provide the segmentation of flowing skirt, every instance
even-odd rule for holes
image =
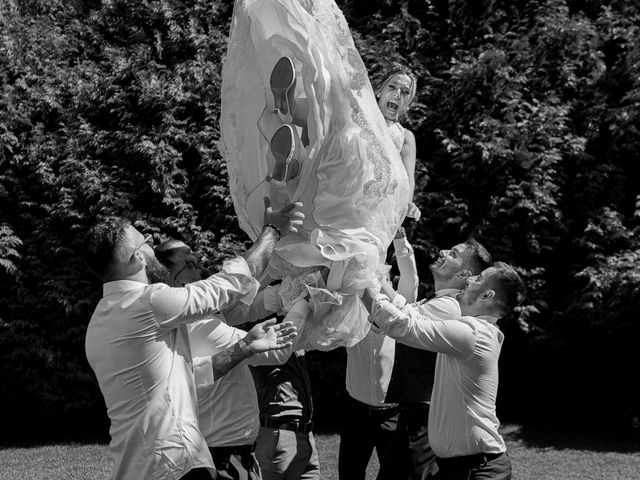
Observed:
[[[289,234],[280,240],[268,269],[270,277],[283,279],[281,290],[286,311],[298,298],[308,297],[314,313],[305,328],[304,337],[308,348],[328,349],[356,344],[368,331],[367,314],[358,297],[364,287],[377,287],[385,272],[386,251],[405,215],[409,189],[408,177],[379,108],[364,65],[356,49],[344,17],[333,0],[237,0],[234,9],[227,55],[223,65],[221,132],[221,150],[227,164],[231,194],[241,227],[253,240],[258,236],[263,224],[263,196],[270,196],[275,209],[290,200],[304,202],[305,224],[298,234]],[[266,180],[271,122],[279,122],[272,113],[273,101],[269,80],[274,65],[282,56],[289,56],[294,62],[297,80],[295,96],[306,101],[308,138],[303,164],[297,178],[285,186],[278,186]]]

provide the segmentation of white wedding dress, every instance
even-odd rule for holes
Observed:
[[[234,9],[227,55],[223,65],[221,130],[221,148],[229,173],[231,194],[241,227],[253,240],[258,236],[263,224],[263,196],[270,196],[274,207],[281,207],[287,200],[301,201],[306,216],[303,229],[297,234],[290,234],[280,240],[268,269],[270,277],[282,279],[281,292],[286,311],[298,298],[307,297],[315,313],[302,332],[307,348],[327,349],[355,345],[369,330],[366,312],[358,297],[364,287],[376,287],[386,271],[384,267],[387,249],[405,216],[409,192],[409,182],[400,155],[378,106],[363,63],[355,47],[344,17],[333,0],[237,0]],[[270,116],[273,100],[269,80],[274,65],[283,55],[292,58],[297,72],[296,98],[306,98],[309,107],[307,119],[309,143],[300,173],[294,181],[283,187],[266,181],[269,135],[258,127],[258,119]],[[316,273],[324,266],[324,278]]]

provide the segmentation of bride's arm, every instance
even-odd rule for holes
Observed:
[[[415,135],[409,130],[405,128],[405,140],[401,152],[401,156],[403,164],[408,174],[410,190],[409,201],[413,201],[415,186],[415,173],[416,151]]]

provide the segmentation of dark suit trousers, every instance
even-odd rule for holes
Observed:
[[[180,478],[180,480],[214,480],[218,476],[211,476],[208,469],[204,468],[197,468],[191,470],[185,475]]]
[[[436,457],[430,447],[428,439],[428,424],[429,404],[416,402],[401,405],[398,421],[398,426],[385,455],[383,458],[377,480],[423,480],[432,478],[437,468],[435,463]]]
[[[338,467],[340,480],[364,480],[366,476],[366,470],[372,454],[375,447],[379,459],[382,459],[394,433],[397,424],[398,412],[398,406],[384,407],[372,407],[349,397],[346,403],[340,436]]]

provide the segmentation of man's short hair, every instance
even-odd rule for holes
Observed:
[[[488,250],[484,246],[474,239],[470,237],[463,243],[467,248],[468,255],[467,258],[467,264],[473,275],[478,275],[484,270],[490,267],[492,263],[492,257]]]
[[[111,216],[103,219],[97,224],[90,228],[84,239],[84,254],[85,260],[89,267],[99,278],[103,279],[107,277],[112,265],[117,250],[121,245],[121,241],[125,234],[127,228],[132,225],[128,219],[120,217]]]
[[[498,304],[503,315],[505,315],[512,311],[516,306],[520,305],[526,296],[526,286],[518,274],[513,267],[503,262],[496,262],[491,266],[498,271],[492,277],[492,285],[496,293]]]

